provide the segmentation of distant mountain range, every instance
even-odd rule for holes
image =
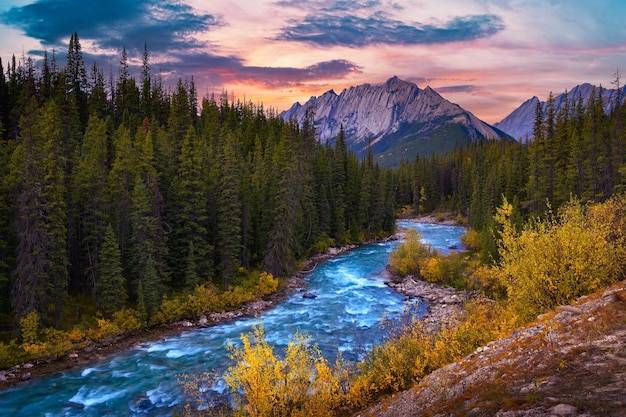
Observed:
[[[365,84],[345,89],[338,95],[331,90],[318,97],[312,97],[303,105],[297,102],[288,110],[280,114],[286,121],[294,118],[302,124],[308,109],[314,110],[314,121],[320,142],[334,142],[341,126],[343,126],[346,143],[359,157],[365,155],[369,142],[372,151],[381,165],[388,166],[396,166],[402,160],[411,161],[418,155],[424,156],[451,151],[458,146],[463,146],[476,139],[489,138],[499,139],[508,137],[504,132],[482,121],[468,111],[445,99],[431,88],[420,89],[413,83],[394,77],[381,84],[375,85]]]
[[[540,101],[535,95],[512,112],[501,121],[494,124],[495,127],[508,134],[518,140],[524,141],[533,139],[532,131],[533,127],[537,103],[541,103],[544,112],[547,105],[545,101]],[[594,86],[588,83],[576,86],[568,92],[568,96],[569,100],[577,100],[580,95],[583,99],[584,106],[586,105],[593,90]],[[613,105],[617,91],[616,89],[604,89],[602,94],[605,112],[608,113]],[[562,93],[554,97],[557,113],[564,103],[565,94]],[[623,101],[626,94],[626,86],[621,89],[621,95]]]

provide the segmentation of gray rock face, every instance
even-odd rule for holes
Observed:
[[[309,109],[313,110],[315,115],[315,123],[320,142],[324,143],[335,138],[343,124],[347,145],[358,154],[365,152],[370,138],[372,147],[381,150],[394,145],[384,143],[389,137],[402,131],[410,130],[413,137],[423,137],[445,124],[456,124],[462,126],[465,133],[470,139],[483,138],[502,138],[503,134],[459,106],[446,100],[431,88],[420,89],[413,83],[394,77],[382,84],[376,85],[365,84],[344,90],[338,95],[332,90],[318,97],[312,97],[303,105],[297,103],[280,115],[286,120],[295,118],[301,125]]]

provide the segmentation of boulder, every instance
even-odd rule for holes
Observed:
[[[201,326],[206,326],[208,324],[208,320],[206,316],[204,314],[200,316],[198,324]]]
[[[549,409],[549,412],[554,415],[556,415],[560,417],[573,417],[577,415],[578,414],[577,409],[577,408],[568,404],[559,404]]]
[[[313,299],[317,298],[317,295],[309,292],[305,292],[302,297],[308,299]]]

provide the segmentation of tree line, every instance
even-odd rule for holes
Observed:
[[[166,88],[160,78],[151,74],[149,50],[145,46],[139,82],[130,74],[126,50],[122,51],[118,75],[107,80],[97,62],[87,71],[76,32],[70,39],[65,68],[59,68],[54,52],[37,67],[30,58],[0,68],[0,306],[5,323],[17,322],[34,310],[47,326],[62,326],[72,300],[86,299],[107,317],[128,305],[135,307],[148,322],[168,294],[189,292],[201,284],[210,284],[227,291],[241,271],[262,270],[281,278],[295,272],[299,259],[337,245],[380,237],[394,231],[396,174],[375,164],[371,153],[361,161],[347,148],[341,131],[334,148],[318,144],[312,114],[302,125],[281,119],[273,110],[231,99],[225,93],[203,97],[199,106],[194,80],[178,80],[176,87]]]

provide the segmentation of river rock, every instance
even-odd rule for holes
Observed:
[[[71,352],[69,353],[68,354],[68,358],[71,359],[76,359],[80,356],[75,352]]]
[[[208,320],[206,314],[205,316],[204,314],[200,316],[198,324],[201,326],[206,326],[208,324]]]
[[[307,292],[305,292],[302,297],[308,299],[313,299],[317,298],[317,295],[313,293]]]
[[[85,407],[84,404],[79,403],[72,401],[67,401],[63,403],[64,407],[76,409],[82,409]]]
[[[30,369],[34,367],[35,366],[31,363],[26,363],[21,366],[25,369]]]
[[[549,409],[550,414],[556,415],[560,417],[573,417],[577,415],[577,408],[568,404],[559,404]]]
[[[183,321],[182,324],[183,327],[191,327],[194,325],[189,321]]]

